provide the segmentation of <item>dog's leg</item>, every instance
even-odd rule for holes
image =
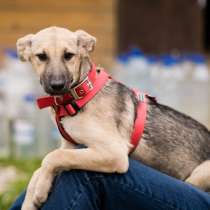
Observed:
[[[35,210],[38,208],[32,203],[34,202],[30,202],[33,200],[33,197],[35,190],[36,183],[40,175],[41,168],[40,170],[40,168],[38,169],[34,172],[32,177],[28,185],[26,193],[25,199],[22,206],[21,210]]]
[[[205,161],[195,168],[191,174],[185,181],[205,191],[206,191],[210,190],[210,160],[206,160],[208,161]]]
[[[33,197],[33,201],[35,205],[40,206],[47,198],[50,189],[52,184],[53,179],[55,175],[58,171],[76,169],[81,169],[94,171],[107,172],[114,172],[123,173],[127,171],[128,167],[128,160],[127,149],[123,149],[122,143],[121,145],[116,145],[111,149],[106,148],[97,150],[96,148],[92,149],[93,148],[81,149],[59,149],[52,152],[47,155],[44,159],[42,165],[41,175],[40,175],[36,185],[36,189]]]
[[[40,176],[38,178],[37,182],[36,182],[34,187],[35,189],[33,192],[32,198],[31,196],[30,198],[30,202],[33,203],[34,206],[39,207],[46,201],[50,190],[52,186],[53,181],[56,174],[57,173],[47,173],[45,172],[49,170],[45,167],[41,167],[40,170]],[[38,191],[37,189],[37,185],[39,189]]]
[[[39,194],[35,194],[35,190],[37,181],[39,178],[40,174],[42,174],[43,168],[44,167],[41,167],[34,172],[30,181],[27,188],[26,194],[21,210],[36,210],[38,206],[42,203],[42,200],[45,200],[48,199],[42,196],[40,198]],[[62,148],[75,148],[75,145],[73,145],[69,142],[66,142],[68,141],[62,139],[61,149]],[[48,185],[50,189],[50,187],[54,177],[53,174],[48,174],[51,175],[46,181],[47,183],[44,184]],[[34,205],[35,204],[37,205]]]

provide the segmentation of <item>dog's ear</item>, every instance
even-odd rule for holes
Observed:
[[[30,57],[31,53],[31,51],[32,39],[34,35],[33,34],[29,34],[17,40],[16,47],[17,47],[17,51],[19,58],[23,61],[28,61]]]
[[[96,38],[93,36],[82,30],[78,30],[75,32],[77,36],[77,43],[80,49],[80,50],[84,52],[85,49],[86,53],[89,53],[93,51],[96,44]]]

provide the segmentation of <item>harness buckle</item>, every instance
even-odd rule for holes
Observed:
[[[71,93],[75,100],[77,100],[83,98],[83,97],[85,94],[93,89],[93,85],[91,81],[89,80],[88,76],[82,81],[83,82],[79,84],[70,90]],[[83,87],[84,84],[86,84],[86,88],[85,86]]]
[[[145,94],[144,93],[140,93],[138,96],[138,100],[142,102],[145,102]]]

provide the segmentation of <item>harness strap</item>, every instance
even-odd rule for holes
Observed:
[[[74,144],[77,144],[72,138],[69,133],[67,133],[63,126],[62,122],[62,118],[76,115],[81,108],[85,105],[103,88],[106,83],[111,78],[104,70],[97,71],[94,64],[89,72],[87,77],[78,85],[72,89],[69,94],[65,94],[60,97],[49,96],[37,99],[37,103],[40,109],[51,106],[55,111],[55,119],[59,130],[62,136],[68,141]],[[142,136],[144,130],[146,118],[147,110],[147,105],[146,98],[154,98],[147,94],[141,93],[137,90],[133,90],[139,102],[137,107],[136,114],[136,118],[134,122],[133,131],[131,135],[131,143],[133,147],[130,152],[130,153],[134,151],[138,144]]]
[[[143,133],[145,125],[147,111],[146,94],[144,93],[139,93],[141,92],[137,90],[133,90],[139,102],[138,102],[136,114],[136,119],[135,119],[133,131],[131,135],[131,143],[133,146],[130,152],[131,153],[135,150],[138,145]]]
[[[74,144],[77,144],[70,135],[71,134],[67,133],[63,126],[62,121],[62,117],[72,116],[76,115],[81,108],[86,104],[98,93],[108,80],[109,79],[111,78],[105,71],[101,70],[96,70],[96,67],[93,63],[92,67],[87,76],[82,82],[70,90],[70,93],[58,97],[50,96],[44,97],[37,99],[37,103],[39,108],[42,109],[47,107],[51,107],[54,109],[55,113],[55,118],[57,125],[58,128],[62,136],[68,141]]]
[[[58,128],[63,138],[68,141],[72,143],[72,144],[76,144],[76,143],[71,136],[67,133],[62,124],[61,120],[57,114],[55,117],[57,125]]]
[[[80,99],[74,100],[76,101],[71,102],[65,106],[59,109],[61,110],[57,111],[56,112],[56,120],[57,126],[63,138],[70,142],[74,144],[77,144],[70,135],[71,134],[67,133],[63,126],[61,122],[62,118],[71,115],[69,116],[73,116],[86,104],[96,95],[105,84],[109,78],[110,78],[106,72],[102,71],[101,71],[98,76],[93,85],[94,87],[86,96]]]

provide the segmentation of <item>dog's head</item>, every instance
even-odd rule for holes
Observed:
[[[60,95],[65,93],[69,91],[69,89],[75,85],[80,81],[81,77],[84,73],[83,69],[84,63],[89,61],[89,55],[94,49],[96,42],[96,38],[92,36],[84,31],[80,30],[73,32],[67,29],[58,27],[49,27],[35,34],[31,34],[27,35],[22,38],[18,39],[17,44],[17,51],[19,56],[22,61],[30,61],[40,78],[40,81],[44,89],[48,94],[55,95]]]

